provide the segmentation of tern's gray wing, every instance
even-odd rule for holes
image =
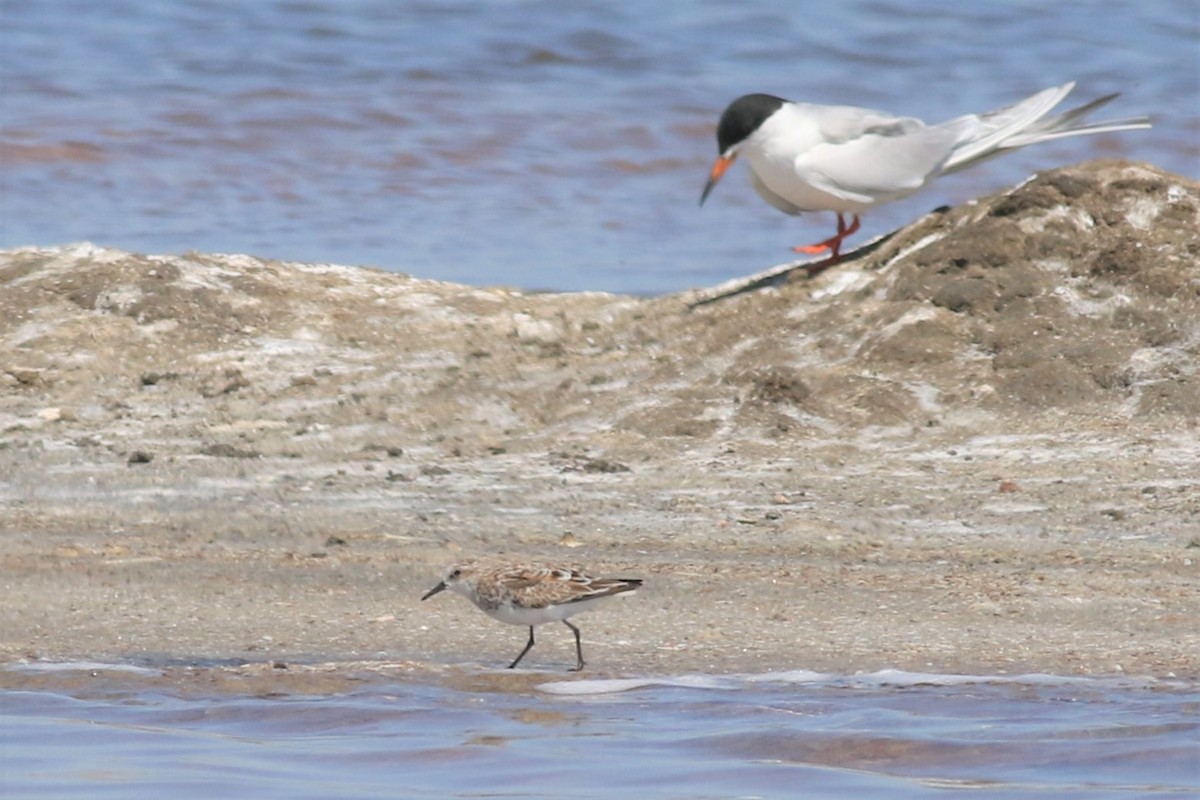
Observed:
[[[1046,116],[1074,87],[1074,82],[1042,91],[1014,105],[980,115],[967,115],[942,124],[936,127],[957,131],[959,139],[954,152],[943,168],[943,172],[953,172],[973,165],[1000,153],[1031,144],[1065,137],[1145,128],[1152,124],[1146,116],[1094,123],[1080,124],[1087,115],[1115,99],[1118,94],[1109,94],[1078,107],[1051,117]]]
[[[944,168],[944,172],[958,171],[998,153],[1005,146],[1006,142],[1032,126],[1063,100],[1074,86],[1073,82],[1041,91],[1015,104],[980,115],[967,115],[939,124],[938,128],[954,132],[958,139],[954,152]]]
[[[823,109],[811,107],[820,129],[822,141],[796,158],[795,169],[802,179],[823,191],[851,202],[870,205],[911,194],[919,189],[940,170],[953,151],[958,135],[954,130],[930,126],[915,118],[900,118],[854,108],[836,107]]]

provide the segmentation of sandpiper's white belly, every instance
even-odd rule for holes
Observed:
[[[490,616],[505,623],[524,626],[534,626],[548,622],[565,620],[570,616],[588,610],[605,598],[598,597],[591,599],[557,605],[551,605],[539,608],[530,608],[518,606],[511,603],[504,603],[494,608],[480,607]]]

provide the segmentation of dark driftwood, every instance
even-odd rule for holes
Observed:
[[[896,229],[873,239],[852,251],[842,254],[837,265],[829,265],[825,257],[804,259],[775,266],[752,275],[733,279],[713,287],[697,292],[698,297],[687,304],[689,310],[751,291],[784,283],[792,273],[798,270],[805,270],[809,277],[818,274],[828,268],[835,268],[871,254],[897,234],[902,229]]]

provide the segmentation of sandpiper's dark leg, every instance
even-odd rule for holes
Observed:
[[[582,654],[580,631],[575,625],[564,619],[563,623],[573,631],[575,639],[577,652],[577,666],[570,671],[581,671],[585,665]]]
[[[528,641],[525,647],[513,662],[509,665],[509,669],[514,669],[522,659],[534,645],[534,629],[531,625],[529,629],[530,633]]]

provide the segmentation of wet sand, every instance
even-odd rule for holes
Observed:
[[[1200,456],[1198,231],[1200,187],[1145,165],[1101,162],[1049,173],[1019,188],[919,221],[873,252],[832,271],[687,310],[699,294],[646,299],[599,294],[535,294],[458,286],[361,269],[198,254],[157,258],[86,246],[0,252],[0,592],[0,663],[76,660],[145,664],[165,671],[157,680],[202,690],[325,691],[347,683],[413,674],[516,688],[574,664],[569,630],[549,625],[518,674],[500,670],[524,645],[525,631],[492,621],[457,596],[418,600],[455,558],[480,555],[546,560],[647,580],[641,592],[580,617],[589,676],[808,669],[842,673],[892,668],[939,673],[1200,676]],[[90,674],[0,670],[0,686],[96,681]]]

